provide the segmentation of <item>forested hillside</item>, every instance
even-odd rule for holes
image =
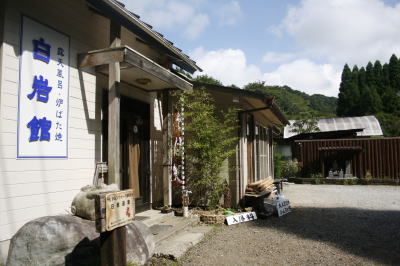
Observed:
[[[359,68],[356,64],[351,70],[347,63],[344,67],[342,74],[338,100],[337,113],[338,116],[352,116],[375,115],[379,120],[385,136],[400,136],[400,60],[394,55],[392,55],[389,62],[382,65],[378,59],[373,65],[370,61],[366,67]]]
[[[287,86],[268,86],[263,82],[254,82],[246,85],[243,89],[258,92],[275,96],[276,102],[289,119],[301,119],[313,117],[316,118],[331,117],[335,117],[336,115],[337,98],[333,97],[329,97],[319,94],[309,95],[301,91],[294,90]]]

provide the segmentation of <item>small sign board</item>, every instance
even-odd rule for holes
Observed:
[[[244,212],[246,213],[242,213],[226,217],[227,224],[230,225],[237,224],[242,222],[246,222],[254,220],[258,219],[257,218],[257,216],[255,212]]]
[[[291,211],[290,207],[290,203],[288,199],[282,199],[277,202],[276,206],[278,214],[279,218],[280,217],[287,214]]]
[[[133,190],[129,189],[130,190],[125,190],[117,192],[109,193],[105,195],[105,230],[110,231],[119,227],[124,226],[130,223],[134,220],[134,216],[135,212],[134,205],[135,200]]]

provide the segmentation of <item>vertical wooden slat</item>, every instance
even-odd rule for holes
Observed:
[[[393,153],[394,169],[394,173],[393,178],[400,178],[399,172],[400,166],[398,154],[400,147],[400,142],[397,138],[396,140],[395,138],[393,147]]]
[[[379,176],[382,178],[384,178],[386,174],[388,164],[387,163],[388,159],[387,148],[387,142],[388,141],[384,140],[382,142],[383,145],[379,145],[378,141],[374,141],[374,145],[376,149],[378,156],[376,162],[378,165]]]
[[[391,149],[392,149],[391,145],[391,141],[390,139],[386,139],[387,150],[382,152],[385,152],[387,155],[387,164],[388,166],[386,170],[385,176],[390,178],[391,176],[391,170],[392,166],[391,159],[392,158],[391,153]]]
[[[379,159],[380,159],[380,155],[379,148],[383,146],[385,145],[384,141],[383,140],[382,145],[379,145],[379,147],[376,145],[376,141],[372,139],[370,141],[372,145],[372,149],[373,151],[372,155],[373,157],[372,161],[373,167],[376,172],[376,176],[379,177],[382,175],[380,167],[381,163]]]
[[[369,140],[367,142],[367,148],[368,152],[367,157],[368,155],[367,164],[367,168],[366,170],[370,172],[374,177],[376,177],[373,171],[373,169],[371,169],[372,161],[372,157],[371,144]]]
[[[373,161],[374,167],[376,171],[376,176],[381,178],[382,177],[382,173],[381,168],[382,162],[383,161],[379,160],[381,157],[380,151],[380,147],[384,147],[385,145],[385,141],[382,141],[380,145],[378,146],[375,140],[370,140],[373,146]],[[383,157],[381,158],[383,159]]]
[[[395,168],[394,153],[395,141],[392,139],[390,139],[389,142],[390,142],[389,146],[390,150],[390,171],[389,175],[393,180],[395,177]]]

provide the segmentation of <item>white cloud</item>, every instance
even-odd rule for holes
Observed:
[[[270,28],[271,31],[279,34],[286,33],[293,37],[306,51],[311,56],[324,58],[333,63],[342,65],[346,62],[353,64],[365,64],[370,60],[380,59],[387,62],[392,53],[396,53],[400,54],[400,35],[398,31],[400,27],[400,4],[390,6],[386,5],[380,0],[332,0],[328,1],[314,0],[302,0],[298,6],[291,6],[288,11],[287,15],[280,25]]]
[[[234,84],[240,87],[250,82],[253,82],[262,79],[262,72],[256,65],[248,65],[245,54],[241,49],[223,49],[212,51],[206,51],[201,46],[191,53],[191,56],[203,70],[203,73],[196,73],[199,74],[207,74],[221,81],[225,85],[229,85]]]
[[[189,39],[194,39],[198,37],[204,30],[209,24],[209,20],[207,15],[202,14],[198,14],[194,16],[187,25],[185,31],[185,32]]]
[[[293,61],[289,63],[282,64],[273,71],[264,74],[257,66],[248,64],[245,53],[239,49],[224,49],[212,51],[206,51],[203,47],[199,47],[191,53],[191,57],[195,59],[198,65],[203,68],[204,73],[197,73],[198,75],[207,74],[219,80],[225,85],[229,85],[234,84],[241,87],[250,82],[259,81],[265,81],[269,85],[287,85],[293,89],[303,91],[309,94],[313,94],[317,93],[332,96],[337,96],[339,88],[341,69],[337,69],[333,65],[327,64],[317,64],[307,59],[301,59]]]
[[[220,19],[219,21],[219,25],[222,26],[231,26],[236,25],[239,20],[243,17],[243,14],[240,5],[238,1],[230,1],[219,8],[217,13]]]
[[[198,0],[194,0],[185,2],[168,0],[139,0],[131,1],[125,0],[126,8],[137,14],[147,23],[151,24],[157,30],[162,30],[181,29],[182,33],[189,39],[194,39],[198,37],[210,23],[209,20],[208,15],[200,12],[195,9],[199,3]]]
[[[264,74],[263,79],[270,85],[286,85],[294,89],[302,91],[311,94],[323,94],[329,96],[337,96],[340,82],[341,70],[329,64],[325,64],[319,65],[307,59],[300,59],[281,65],[274,71]]]
[[[225,85],[229,85],[234,84],[241,87],[250,82],[261,81],[265,81],[269,85],[287,85],[294,89],[302,91],[311,94],[317,93],[332,96],[337,96],[340,81],[341,69],[336,69],[333,65],[327,64],[320,65],[306,59],[296,60],[289,63],[282,64],[273,71],[264,74],[258,67],[247,63],[245,53],[239,49],[223,49],[211,51],[207,51],[203,48],[199,47],[191,53],[191,57],[195,59],[199,66],[203,68],[204,72],[199,74],[207,74],[219,80]]]
[[[293,59],[294,59],[295,55],[290,53],[282,53],[272,52],[268,52],[263,56],[262,61],[266,63],[281,63],[289,61]]]

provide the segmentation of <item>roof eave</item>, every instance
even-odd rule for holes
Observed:
[[[210,84],[201,82],[194,81],[192,82],[194,86],[194,87],[199,86],[204,86],[211,89],[218,90],[223,92],[232,93],[236,94],[240,96],[252,97],[257,98],[261,100],[267,105],[282,124],[284,126],[289,124],[288,120],[274,101],[275,97],[270,95],[267,95],[259,93],[236,88],[223,86],[219,85]]]
[[[140,20],[136,17],[131,14],[117,2],[114,0],[86,0],[93,5],[98,7],[100,3],[105,4],[115,12],[116,12],[118,16],[122,17],[127,20],[133,25],[141,30],[153,40],[166,49],[178,58],[173,58],[173,63],[182,68],[190,73],[194,73],[196,71],[203,71],[197,64],[187,56],[183,54],[180,50],[147,26],[144,22]],[[112,16],[114,14],[104,14],[110,18],[108,15]]]

